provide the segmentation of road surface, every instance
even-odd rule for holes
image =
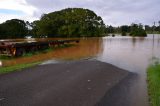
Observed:
[[[129,106],[128,102],[120,98],[126,96],[123,93],[123,89],[126,84],[126,81],[133,81],[131,80],[126,80],[131,78],[130,75],[132,76],[130,72],[123,70],[112,65],[94,60],[81,60],[79,61],[65,62],[53,64],[48,64],[35,66],[30,68],[15,72],[3,75],[0,75],[0,106],[106,106],[123,106],[128,105]]]

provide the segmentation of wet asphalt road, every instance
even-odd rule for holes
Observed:
[[[65,62],[54,64],[40,65],[12,73],[3,75],[0,75],[0,106],[127,106],[128,104],[127,99],[124,103],[123,99],[118,98],[124,97],[128,97],[123,94],[124,86],[129,83],[125,81],[132,81],[132,76],[130,77],[131,73],[127,71],[117,68],[112,65],[94,60],[81,60],[83,61]]]

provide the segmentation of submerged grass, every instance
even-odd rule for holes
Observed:
[[[4,67],[0,67],[0,74],[3,74],[16,71],[21,71],[22,69],[34,66],[39,64],[42,62],[36,62],[32,63],[24,64],[13,65],[15,66]]]
[[[0,56],[0,59],[3,60],[13,59],[13,57],[5,56]]]
[[[156,65],[151,65],[148,69],[147,73],[148,85],[148,90],[150,101],[151,106],[160,106],[160,64],[154,64]]]
[[[20,71],[22,69],[34,66],[39,64],[42,62],[34,62],[32,63],[20,64],[12,66],[2,67],[0,67],[0,74],[8,73],[16,71]],[[45,50],[38,51],[34,52],[30,52],[25,54],[24,57],[30,57],[37,54],[51,52],[51,51],[63,48],[65,48],[70,47],[75,45],[73,44],[65,44],[67,45],[62,45],[57,47],[45,49]],[[4,56],[0,56],[0,60],[4,60],[2,61],[18,58],[16,57],[10,57]]]

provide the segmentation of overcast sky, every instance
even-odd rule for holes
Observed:
[[[140,23],[152,25],[154,21],[158,22],[160,19],[160,0],[0,0],[0,23],[4,22],[7,20],[15,18],[31,21],[32,21],[36,20],[40,18],[42,14],[51,12],[59,10],[70,7],[71,8],[75,7],[80,8],[86,8],[94,11],[97,15],[101,16],[104,21],[106,25],[111,25],[115,26],[124,25],[126,24],[129,25],[132,23]]]

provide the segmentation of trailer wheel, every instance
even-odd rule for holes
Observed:
[[[26,49],[18,48],[17,47],[15,56],[22,56],[26,53],[25,50]]]
[[[43,45],[39,48],[42,50],[48,49],[49,47],[49,45]]]
[[[79,43],[79,40],[76,40],[76,43]]]
[[[30,52],[34,53],[35,52],[38,50],[38,47],[31,47],[30,50]]]

